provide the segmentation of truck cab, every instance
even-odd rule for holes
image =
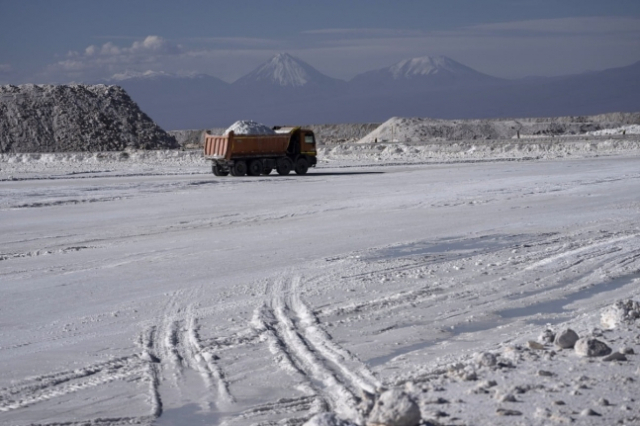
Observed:
[[[293,169],[299,174],[305,174],[309,167],[315,167],[317,161],[316,157],[317,155],[315,135],[311,130],[298,127],[292,127],[276,126],[272,129],[280,134],[290,134],[289,144],[287,148],[287,155],[291,160],[293,164]]]

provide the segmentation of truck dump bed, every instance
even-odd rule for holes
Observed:
[[[233,131],[226,135],[222,136],[210,135],[205,135],[204,154],[206,159],[226,160],[228,161],[233,159],[257,157],[281,156],[285,154],[290,141],[290,134],[262,135],[240,135],[236,136]]]

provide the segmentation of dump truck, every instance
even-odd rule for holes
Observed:
[[[275,134],[263,135],[236,135],[233,131],[221,136],[217,135],[205,134],[204,157],[212,162],[212,173],[217,176],[243,176],[247,174],[251,176],[268,175],[275,169],[279,175],[288,175],[292,170],[301,175],[306,174],[309,168],[317,166],[315,134],[310,130],[299,127],[288,127],[274,126]]]

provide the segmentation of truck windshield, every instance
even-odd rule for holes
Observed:
[[[305,137],[305,143],[308,144],[315,144],[314,135],[312,134],[306,134]]]

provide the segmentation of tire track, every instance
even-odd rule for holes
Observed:
[[[162,401],[158,390],[160,383],[167,379],[171,380],[173,388],[181,395],[185,386],[185,370],[193,370],[198,373],[206,388],[215,395],[215,404],[220,408],[236,402],[234,396],[230,393],[229,384],[221,368],[216,362],[218,358],[209,346],[203,344],[199,333],[198,312],[193,306],[193,301],[198,300],[199,288],[188,291],[182,290],[172,293],[159,317],[157,325],[150,328],[154,331],[148,334],[153,338],[143,345],[151,360],[158,363],[148,372],[152,383],[156,384],[150,389],[152,406],[157,408],[158,417],[162,412]]]
[[[280,399],[276,402],[268,403],[256,406],[242,412],[235,418],[230,421],[244,420],[259,417],[266,414],[269,415],[296,412],[307,412],[314,409],[314,404],[316,404],[318,400],[315,396],[304,396],[296,398],[284,398]]]
[[[308,394],[316,394],[318,398],[326,402],[329,408],[344,417],[359,422],[363,421],[359,409],[362,393],[373,392],[381,384],[361,361],[352,354],[335,343],[327,332],[322,329],[317,318],[295,292],[301,283],[297,278],[293,285],[290,281],[280,279],[273,284],[267,285],[268,302],[255,311],[253,325],[264,337],[268,344],[277,364],[283,369],[296,377]]]
[[[382,385],[365,364],[360,361],[355,355],[333,342],[332,338],[320,325],[318,318],[314,315],[312,311],[301,299],[297,290],[291,297],[291,305],[296,315],[299,319],[307,341],[311,342],[318,352],[337,366],[345,377],[349,379],[355,388],[364,390],[370,393],[374,393]],[[300,283],[299,278],[294,279],[294,286],[299,287]]]
[[[559,252],[558,254],[546,257],[534,263],[527,266],[524,270],[530,270],[549,265],[554,263],[562,259],[576,256],[580,259],[579,255],[586,251],[596,251],[590,257],[598,257],[604,254],[608,254],[605,249],[604,253],[595,249],[597,249],[603,246],[611,245],[616,243],[625,241],[637,237],[637,234],[632,234],[619,237],[611,238],[606,238],[601,241],[595,242],[596,243],[590,242],[580,247],[569,250]],[[620,251],[613,248],[610,252]],[[588,257],[582,257],[585,258],[590,258]]]
[[[273,354],[275,363],[282,369],[291,375],[296,377],[299,382],[296,387],[305,394],[311,396],[317,396],[317,392],[311,381],[295,357],[291,354],[279,333],[277,329],[277,322],[272,310],[264,305],[254,311],[254,316],[252,320],[252,327],[260,334],[262,339],[267,342],[270,352]]]
[[[114,426],[137,425],[152,425],[155,419],[152,415],[148,417],[125,417],[101,418],[79,421],[69,421],[46,423],[30,423],[23,426]]]
[[[154,344],[156,333],[156,327],[152,326],[141,334],[138,342],[142,350],[141,358],[147,362],[146,377],[149,383],[149,397],[148,401],[151,407],[150,414],[153,419],[162,416],[163,408],[162,401],[159,390],[160,380],[160,366],[159,368],[160,359],[154,354]]]
[[[230,404],[235,402],[235,399],[230,392],[228,383],[221,368],[216,363],[217,356],[207,349],[202,346],[199,334],[199,327],[195,316],[190,316],[187,331],[186,341],[189,343],[190,354],[188,358],[191,367],[200,373],[205,383],[208,387],[217,389],[218,397],[225,403]]]
[[[351,301],[348,305],[323,308],[311,313],[313,315],[325,317],[333,315],[350,315],[359,313],[368,310],[375,310],[396,308],[408,305],[414,305],[444,292],[440,287],[425,286],[415,290],[404,291],[371,300],[358,303]]]
[[[73,370],[39,376],[27,379],[17,385],[0,389],[0,412],[6,412],[22,408],[51,399],[98,386],[118,380],[143,380],[145,376],[145,364],[137,354],[114,359]]]

